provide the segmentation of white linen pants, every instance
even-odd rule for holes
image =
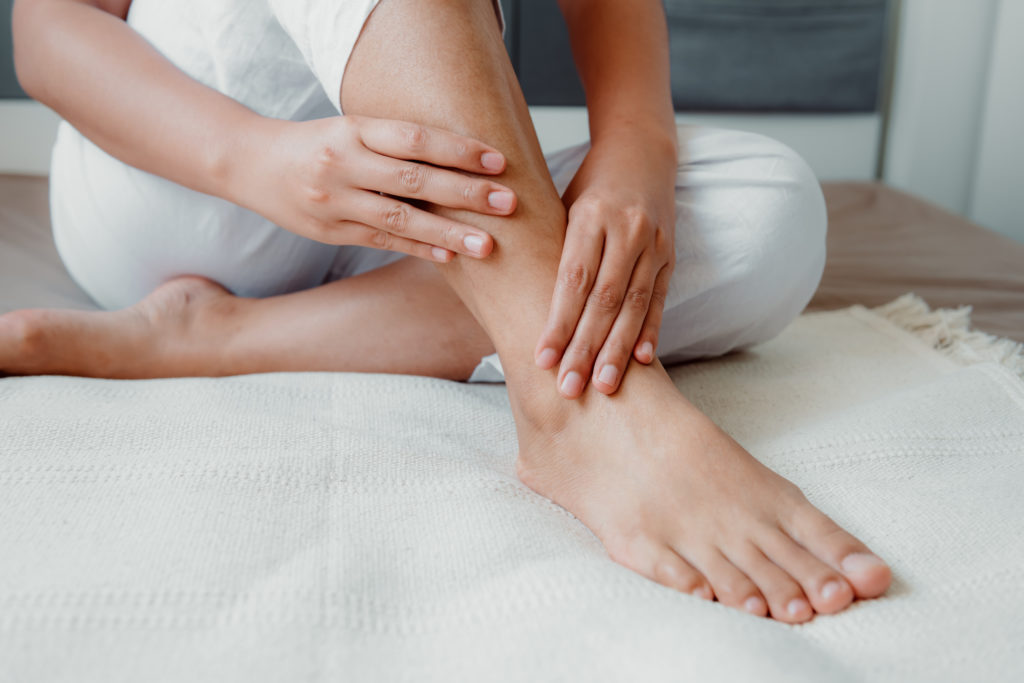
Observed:
[[[681,154],[676,181],[676,267],[669,287],[657,354],[667,364],[722,354],[763,342],[777,335],[806,306],[820,281],[825,259],[826,211],[820,187],[808,165],[794,152],[777,141],[753,133],[683,125],[679,129]],[[51,175],[51,211],[57,248],[71,276],[101,307],[120,308],[138,301],[164,281],[183,274],[198,274],[216,281],[242,297],[266,297],[304,289],[380,267],[404,255],[361,247],[340,247],[318,243],[283,230],[255,213],[133,168],[107,155],[64,122],[55,145]],[[555,185],[563,192],[589,149],[583,144],[547,157]],[[493,356],[483,359],[470,381],[501,381],[500,365]]]

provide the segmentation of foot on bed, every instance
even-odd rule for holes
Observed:
[[[797,487],[765,467],[685,399],[657,363],[649,367],[634,364],[620,392],[611,398],[590,393],[575,403],[556,398],[542,410],[535,406],[519,417],[520,453],[517,472],[525,484],[571,511],[599,537],[614,560],[666,586],[787,623],[806,622],[816,613],[829,614],[844,610],[854,599],[880,596],[891,583],[890,569],[860,542],[811,505]]]
[[[212,338],[208,344],[199,343],[201,335],[189,334],[204,316],[236,299],[218,284],[201,277],[185,276],[165,283],[136,305],[119,311],[107,312],[38,309],[20,310],[0,316],[0,372],[17,375],[61,374],[119,379],[183,376],[194,374],[214,374],[219,346]]]

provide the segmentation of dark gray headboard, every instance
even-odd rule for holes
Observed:
[[[888,0],[665,0],[671,35],[673,94],[677,109],[725,111],[825,111],[860,112],[876,110],[884,49]],[[555,0],[502,0],[508,23],[506,42],[530,104],[542,105],[583,105],[583,93],[569,51],[565,27]],[[24,97],[15,80],[11,55],[10,10],[14,0],[0,0],[0,98]]]
[[[696,111],[786,111],[865,112],[877,110],[886,39],[889,0],[665,0],[671,40],[673,97],[677,109]],[[566,30],[555,0],[502,0],[508,20],[507,43],[528,100],[537,105],[583,105],[583,93],[569,51]]]

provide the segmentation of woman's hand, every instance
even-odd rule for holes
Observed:
[[[348,115],[303,122],[262,119],[243,135],[250,149],[232,162],[235,166],[229,173],[230,198],[295,233],[324,243],[360,245],[400,252],[437,262],[447,262],[457,253],[483,258],[494,248],[491,236],[478,228],[424,211],[410,200],[492,215],[509,215],[515,210],[516,198],[511,190],[490,180],[471,175],[498,175],[505,169],[505,158],[496,150],[476,140],[419,124]]]
[[[557,378],[560,393],[569,399],[581,395],[589,377],[597,390],[609,395],[617,390],[631,357],[647,365],[654,360],[665,297],[674,266],[676,141],[630,132],[595,143],[562,199],[569,209],[568,226],[548,321],[535,350],[536,365],[548,370],[560,362]]]

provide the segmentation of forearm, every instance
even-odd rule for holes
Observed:
[[[670,146],[675,149],[675,124],[671,96],[668,35],[664,12],[659,0],[559,0],[569,29],[573,54],[584,86],[589,112],[591,139],[596,143],[610,133],[614,135],[627,126],[655,136],[664,136]]]
[[[73,0],[17,0],[13,17],[16,68],[20,82],[30,95],[50,107],[106,152],[126,163],[202,192],[229,198],[230,177],[243,141],[239,138],[258,115],[232,99],[197,82],[169,62],[120,17],[100,7],[100,2],[85,3]],[[128,1],[119,5],[127,12]]]

